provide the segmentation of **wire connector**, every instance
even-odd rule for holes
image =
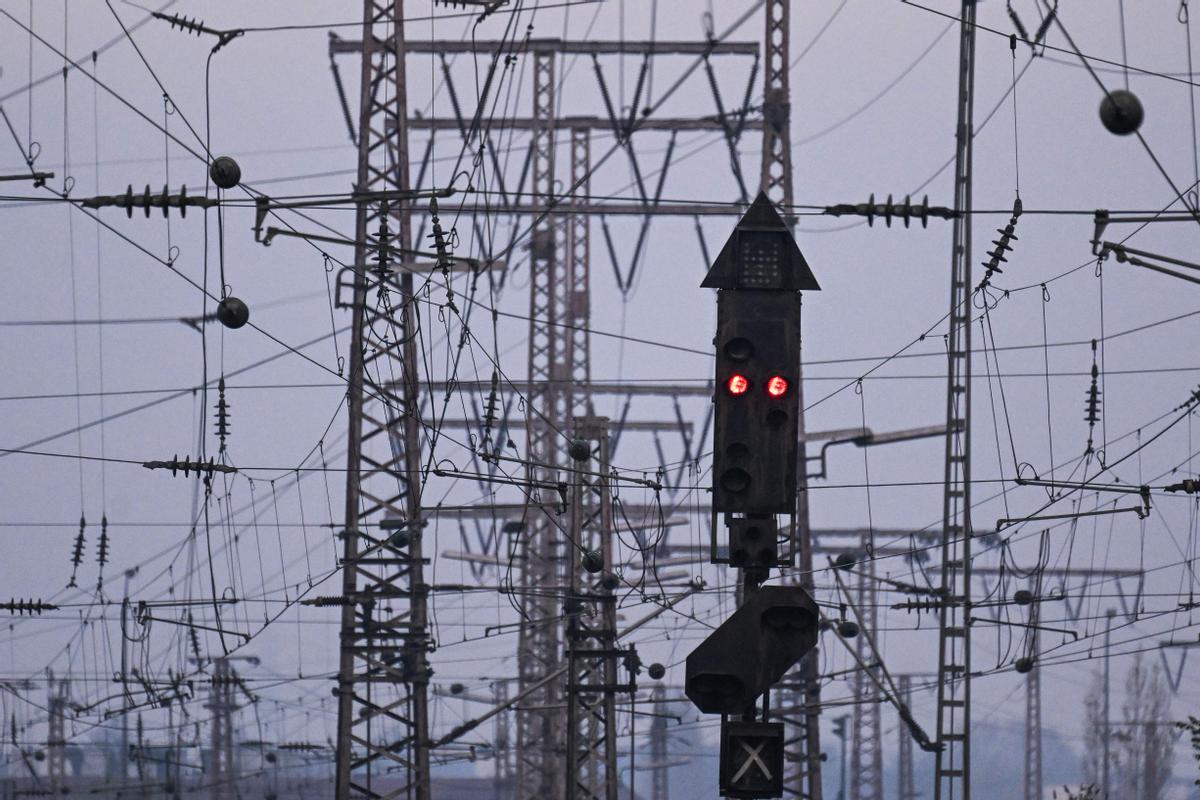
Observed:
[[[316,607],[343,607],[351,604],[350,599],[343,596],[319,596],[317,597],[301,600],[301,605]]]
[[[1015,226],[1023,211],[1023,205],[1018,195],[1014,201],[1011,218],[1005,227],[997,229],[1000,238],[992,241],[994,248],[989,254],[989,260],[981,263],[987,271],[979,286],[980,290],[988,286],[994,274],[1004,272],[999,266],[1000,262],[1007,263],[1004,253],[1014,250],[1011,243],[1019,238],[1015,236]]]
[[[188,196],[186,186],[182,186],[178,194],[170,194],[169,189],[165,184],[160,194],[152,194],[148,183],[141,195],[135,195],[130,183],[124,195],[101,195],[80,200],[80,205],[86,208],[119,207],[126,211],[127,217],[131,218],[136,207],[144,210],[145,217],[149,219],[151,208],[161,208],[164,218],[168,217],[169,208],[179,208],[181,216],[186,217],[186,208],[190,206],[206,208],[218,205],[218,200],[213,198]]]
[[[207,462],[198,460],[193,462],[188,455],[182,460],[176,455],[169,461],[153,461],[143,462],[142,467],[153,470],[160,469],[170,469],[173,477],[181,470],[186,478],[194,471],[198,477],[209,476],[216,472],[227,473],[237,473],[237,468],[226,464],[218,463],[211,457]]]
[[[208,27],[203,22],[177,15],[158,12],[151,12],[152,17],[169,22],[172,28],[176,28],[200,36],[207,33],[218,38],[217,44],[212,48],[212,53],[216,52],[240,36],[244,35],[245,31],[240,29],[226,30],[220,30]]]
[[[225,395],[226,387],[223,375],[219,378],[218,389],[218,399],[216,404],[215,423],[216,421],[215,431],[220,443],[219,451],[225,453],[230,428],[229,423],[229,407]]]
[[[19,600],[13,599],[5,603],[0,603],[0,609],[6,610],[13,614],[20,616],[31,615],[31,616],[38,615],[46,611],[55,610],[60,609],[58,605],[45,602],[39,599],[21,599]]]
[[[1092,453],[1094,449],[1094,427],[1101,417],[1101,394],[1098,383],[1099,373],[1097,362],[1097,340],[1093,339],[1091,343],[1092,354],[1091,383],[1086,395],[1085,408],[1085,420],[1088,424],[1089,428],[1086,453]]]
[[[85,517],[81,515],[78,533],[75,540],[72,557],[72,573],[67,588],[73,588],[77,586],[77,571],[83,559],[85,540],[86,521]]]
[[[447,242],[446,234],[439,220],[437,198],[430,198],[430,213],[432,228],[432,232],[428,238],[433,239],[437,257],[437,268],[441,271],[446,282],[447,296],[446,306],[452,311],[457,312],[455,304],[451,276],[451,270],[454,264],[454,260]]]
[[[953,219],[959,215],[955,210],[947,207],[929,205],[928,196],[924,196],[920,205],[914,207],[910,196],[906,195],[903,203],[897,204],[889,193],[886,203],[876,203],[874,193],[866,204],[840,204],[826,207],[822,213],[833,216],[854,215],[866,217],[869,226],[873,226],[875,218],[882,218],[889,229],[893,219],[900,219],[908,229],[912,218],[920,221],[923,228],[927,226],[930,217],[945,219]]]

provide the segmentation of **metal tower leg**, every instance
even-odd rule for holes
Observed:
[[[512,791],[513,771],[512,749],[509,736],[509,712],[503,711],[496,715],[493,738],[495,766],[494,777],[497,800],[507,800]],[[509,698],[509,688],[507,680],[498,680],[494,685],[494,706],[505,707]]]
[[[855,702],[852,718],[851,758],[849,795],[851,800],[883,800],[881,704],[877,686],[865,670],[854,670],[852,683]],[[877,626],[876,586],[874,561],[869,559],[858,565],[858,582],[855,601],[864,625],[873,637]],[[878,659],[867,641],[867,635],[860,634],[855,640],[855,648],[859,662],[870,665]],[[867,552],[868,542],[865,537],[860,546],[860,552]]]
[[[669,800],[670,795],[669,786],[668,738],[667,705],[665,701],[666,688],[660,685],[654,688],[652,694],[654,714],[650,728],[650,751],[652,778],[650,800]]]
[[[1024,800],[1042,800],[1044,796],[1043,792],[1042,751],[1042,725],[1040,679],[1040,666],[1036,661],[1039,645],[1038,628],[1030,627],[1029,656],[1035,659],[1032,670],[1026,675],[1026,701],[1024,759]],[[1039,624],[1038,602],[1030,606],[1030,622],[1033,627]]]
[[[234,751],[232,714],[235,709],[234,696],[234,683],[231,663],[225,658],[215,658],[213,662],[212,682],[209,701],[205,707],[212,712],[210,770],[206,777],[210,787],[210,799],[222,800],[235,796],[234,785],[237,775],[234,760]]]
[[[392,248],[410,249],[411,209],[407,200],[386,203],[361,201],[356,214],[351,343],[348,402],[349,429],[342,588],[346,603],[342,611],[335,791],[337,799],[409,797],[426,800],[430,794],[427,686],[430,674],[422,558],[422,530],[416,341],[419,316],[409,310],[414,297],[411,271],[392,264]],[[356,191],[408,191],[409,167],[404,28],[401,0],[367,0],[364,4]],[[389,788],[375,787],[372,773],[389,771]]]
[[[955,218],[953,222],[952,274],[948,349],[947,422],[944,483],[942,566],[942,600],[939,613],[939,660],[937,706],[937,742],[940,746],[935,762],[935,800],[970,800],[970,631],[971,525],[970,514],[971,282],[971,195],[975,29],[976,7],[974,0],[964,0],[961,13],[955,177]]]
[[[898,779],[897,800],[917,800],[915,785],[913,740],[910,730],[904,725],[898,725],[899,742],[898,763],[897,767]],[[911,709],[912,703],[911,676],[901,674],[897,679],[900,698],[906,707]]]
[[[774,202],[782,206],[785,219],[792,220],[791,206],[794,202],[790,125],[790,3],[786,0],[768,0],[765,6],[763,132],[760,189]],[[789,679],[777,706],[787,710],[788,718],[801,720],[789,731],[785,746],[785,787],[790,795],[815,800],[822,799],[820,734],[819,723],[820,693],[817,669],[818,654],[815,649],[805,657]],[[799,493],[796,516],[798,555],[798,575],[784,577],[812,591],[812,544],[805,473],[806,458],[802,366],[798,366],[797,390],[800,394]]]
[[[561,448],[559,432],[567,427],[570,387],[561,381],[569,375],[569,339],[557,323],[564,317],[569,299],[569,282],[562,273],[558,217],[536,217],[530,243],[530,335],[529,339],[527,455],[535,481],[556,481]],[[530,515],[529,529],[522,541],[521,609],[522,621],[519,632],[518,694],[522,694],[559,668],[562,656],[562,635],[556,598],[541,587],[557,585],[561,579],[562,541],[555,523],[537,511]],[[517,710],[517,799],[534,800],[557,796],[563,787],[563,736],[565,723],[561,685],[553,681],[533,693]],[[555,53],[538,51],[533,54],[533,192],[536,202],[550,204],[555,193]]]
[[[590,394],[590,216],[585,208],[589,202],[591,162],[590,157],[590,130],[586,128],[571,129],[570,148],[571,172],[571,186],[576,187],[571,204],[581,211],[568,217],[566,223],[568,268],[570,284],[570,291],[563,313],[567,324],[566,335],[569,340],[569,356],[566,361],[570,369],[570,390],[572,394],[569,405],[573,417],[592,415],[592,402]]]
[[[577,473],[578,487],[572,497],[570,524],[568,594],[563,614],[567,620],[567,738],[566,797],[570,800],[617,800],[619,780],[617,768],[616,692],[621,689],[617,681],[616,614],[613,577],[613,527],[610,486],[607,478],[609,438],[607,417],[581,417],[575,419],[575,440],[587,443],[594,458],[574,461],[577,467],[595,475]],[[585,553],[590,563],[583,564]]]
[[[65,713],[68,701],[68,684],[66,680],[56,682],[52,672],[48,672],[48,698],[49,726],[46,753],[47,782],[51,792],[55,797],[70,790],[66,785],[65,752]]]
[[[789,38],[790,34],[790,3],[786,0],[768,0],[765,6],[766,23],[765,36],[763,127],[763,144],[760,181],[760,187],[774,202],[786,204],[785,214],[790,213],[793,200],[793,185],[790,134]]]
[[[1027,675],[1025,737],[1025,800],[1042,800],[1042,741],[1040,679],[1040,667],[1035,664],[1033,670]]]

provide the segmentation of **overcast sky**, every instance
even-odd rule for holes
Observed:
[[[269,248],[255,242],[250,204],[162,219],[106,207],[95,217],[52,199],[143,190],[205,192],[205,146],[238,159],[246,185],[275,197],[349,192],[356,162],[330,69],[329,32],[356,39],[354,3],[177,1],[166,8],[218,28],[248,30],[209,59],[213,39],[178,32],[130,2],[0,0],[0,101],[16,135],[0,127],[0,175],[24,172],[21,150],[38,152],[34,168],[56,173],[44,190],[22,181],[1,184],[0,251],[9,300],[0,316],[0,447],[65,456],[0,453],[0,595],[60,602],[62,610],[11,623],[3,680],[70,672],[86,703],[110,695],[120,653],[119,604],[126,581],[135,600],[250,598],[225,612],[227,626],[255,637],[242,650],[263,660],[245,673],[285,712],[271,739],[324,741],[333,731],[337,612],[293,605],[298,593],[339,593],[331,526],[342,526],[346,428],[339,360],[348,356],[350,312],[329,307],[352,248],[279,238]],[[1096,112],[1103,93],[1056,28],[1047,51],[1008,47],[1012,25],[1001,2],[980,4],[975,119],[975,277],[1018,192],[1025,209],[988,313],[976,306],[973,454],[977,533],[1041,507],[1045,490],[1013,486],[1014,470],[1080,481],[1092,339],[1102,339],[1103,415],[1094,435],[1109,464],[1133,454],[1096,482],[1163,485],[1195,475],[1190,415],[1158,437],[1196,387],[1197,285],[1109,259],[1098,271],[1091,249],[1094,209],[1172,211],[1198,176],[1187,40],[1178,2],[1127,4],[1123,35],[1117,0],[1062,3],[1061,20],[1083,53],[1137,69],[1092,63],[1108,88],[1130,86],[1145,107],[1144,144],[1105,131]],[[823,290],[804,295],[805,398],[809,430],[868,427],[877,432],[943,424],[951,223],[938,219],[908,229],[811,213],[811,207],[928,193],[931,205],[951,205],[958,39],[953,1],[813,0],[792,8],[791,125],[798,241]],[[630,291],[619,289],[598,219],[591,224],[592,379],[700,384],[711,378],[715,296],[698,285],[706,267],[692,218],[655,218]],[[1116,617],[1113,670],[1119,681],[1139,650],[1157,664],[1160,640],[1197,641],[1191,610],[1197,514],[1192,498],[1155,495],[1149,519],[1123,514],[1056,522],[1045,539],[1049,567],[1146,569],[1138,618]],[[752,2],[610,1],[599,4],[520,3],[521,14],[498,13],[476,27],[474,15],[410,2],[409,39],[492,40],[507,34],[598,39],[761,40],[764,21]],[[827,478],[810,486],[814,528],[935,529],[940,524],[944,444],[937,438],[866,449],[831,447]],[[1077,620],[1058,602],[1042,606],[1043,622],[1072,632],[1043,634],[1045,727],[1082,749],[1084,695],[1093,680],[1106,608],[1122,609],[1116,583],[1066,586]],[[436,685],[460,682],[485,695],[495,680],[515,675],[515,634],[483,639],[486,627],[516,619],[508,598],[494,591],[435,598]],[[494,357],[506,378],[520,382],[527,366],[528,250],[509,251],[503,286],[480,283],[458,380],[490,380]],[[667,664],[666,685],[681,688],[686,652],[732,609],[731,576],[720,568],[689,567],[715,587],[632,637],[644,659]],[[1023,647],[1020,628],[978,625],[975,634],[975,718],[981,725],[1020,725],[1025,685],[1010,665]],[[663,186],[663,200],[730,203],[739,199],[727,144],[719,132],[681,132]],[[215,393],[192,390],[227,374],[231,462],[241,469],[210,502],[207,532],[195,480],[143,469],[139,462],[197,453],[201,418],[212,455]],[[704,116],[717,112],[706,74],[691,57],[658,57],[645,93],[656,103],[686,73],[655,115]],[[936,664],[935,618],[882,611],[877,636],[892,672],[931,672]],[[505,249],[510,221],[476,212],[489,195],[463,191],[443,203],[443,225],[456,225],[459,256]],[[442,518],[428,530],[432,580],[497,586],[504,577],[440,555],[477,546],[474,529]],[[1107,238],[1188,262],[1198,241],[1193,222],[1111,226]],[[438,316],[446,290],[434,286],[424,312],[425,377],[446,378],[462,328]],[[590,58],[560,59],[559,115],[606,114]],[[131,649],[153,675],[185,667],[190,647],[179,625],[154,621]],[[439,59],[409,56],[409,109],[425,117],[454,115]],[[212,311],[197,285],[219,296],[222,273],[231,293],[247,301],[255,328],[190,327],[176,320]],[[421,188],[466,187],[462,139],[449,130],[436,137]],[[425,502],[519,501],[516,489],[430,477]],[[619,147],[593,174],[592,195],[635,199],[631,161]],[[532,59],[518,56],[498,85],[504,115],[530,114]],[[491,55],[447,57],[458,100],[469,117]],[[614,103],[625,110],[637,90],[640,58],[607,56],[601,60]],[[741,105],[754,58],[713,56],[724,107]],[[613,465],[637,475],[661,463],[650,433],[627,433]],[[353,235],[351,206],[284,216],[298,230]],[[645,130],[632,137],[641,171],[656,183],[670,136]],[[1008,531],[1008,563],[1026,571],[1037,564],[1041,525]],[[3,713],[44,732],[41,682],[22,699],[3,693]],[[639,221],[610,218],[618,271],[630,270]],[[522,168],[526,134],[496,137],[510,187]],[[663,503],[704,502],[708,458]],[[750,187],[758,183],[759,136],[748,130],[735,148]],[[437,699],[433,727],[443,731],[484,707]],[[737,219],[728,215],[700,219],[709,254],[715,254]],[[434,459],[468,469],[462,429],[440,441]],[[1197,711],[1190,662],[1170,708],[1173,720]],[[707,542],[707,517],[694,514],[669,534],[673,543]],[[1086,493],[1052,506],[1059,515],[1111,505],[1115,495]],[[629,419],[674,419],[669,400],[635,399]],[[80,512],[88,523],[77,588],[66,590]],[[99,594],[96,552],[102,514],[107,517],[111,556]],[[358,60],[345,54],[336,59],[356,116]],[[853,663],[834,641],[823,642],[822,671],[844,671]],[[679,400],[698,434],[709,408],[707,398]],[[876,568],[896,580],[926,580],[895,557]],[[628,623],[655,608],[630,591],[620,612]],[[933,730],[933,692],[915,695],[916,717]],[[593,163],[615,147],[610,131],[594,133]],[[1012,2],[1028,29],[1037,28],[1037,2]],[[477,392],[452,397],[450,415],[482,405]],[[836,586],[825,570],[816,575],[819,599],[833,601]],[[677,433],[661,436],[667,462],[683,457]],[[979,613],[1020,622],[1026,611],[1002,605]],[[90,738],[95,713],[71,722],[78,737]],[[1186,778],[1194,765],[1181,742],[1175,770]],[[559,180],[569,175],[565,134],[559,134]],[[11,325],[16,322],[100,320],[109,324]],[[596,410],[619,417],[623,400],[606,398]],[[630,505],[654,500],[640,488],[621,492]],[[850,686],[838,677],[824,693],[845,699]],[[414,132],[411,153],[419,161],[429,135]],[[216,634],[201,632],[202,650],[220,652]],[[701,743],[712,746],[715,720],[705,721]],[[617,549],[626,560],[637,553],[628,535]],[[472,185],[495,186],[486,164]],[[64,50],[80,67],[61,77]],[[470,284],[460,278],[454,290],[465,304]],[[883,607],[909,597],[880,591]],[[493,326],[487,306],[509,313]],[[178,621],[178,605],[154,615]],[[877,544],[910,544],[883,534]]]

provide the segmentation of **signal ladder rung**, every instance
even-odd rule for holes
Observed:
[[[943,769],[938,771],[939,777],[959,778],[963,777],[963,769]]]
[[[946,636],[964,638],[966,634],[965,628],[957,626],[944,628]]]
[[[942,701],[943,705],[949,708],[960,708],[965,707],[965,701],[960,699],[953,699],[947,698]]]
[[[965,741],[967,737],[965,733],[945,733],[941,736],[942,741],[957,742]]]

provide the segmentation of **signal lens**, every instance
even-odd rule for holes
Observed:
[[[735,374],[727,381],[727,389],[731,395],[738,396],[745,394],[750,389],[750,381],[743,375],[739,374]]]
[[[767,383],[767,391],[770,396],[776,398],[784,396],[788,390],[788,381],[781,376],[776,375],[771,377]]]

